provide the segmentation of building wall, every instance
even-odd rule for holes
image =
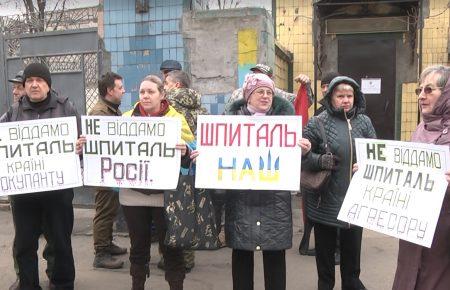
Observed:
[[[274,67],[275,61],[275,46],[272,19],[265,9],[257,8],[234,9],[186,12],[183,16],[182,23],[183,36],[185,41],[185,59],[190,65],[193,84],[194,88],[202,94],[202,102],[212,114],[222,114],[224,105],[234,90],[242,85],[245,76],[256,63],[264,63]]]
[[[425,20],[423,32],[423,42],[422,65],[423,69],[431,65],[449,65],[448,55],[449,23],[450,12],[447,6],[449,1],[435,0],[429,0],[429,5],[424,14]],[[405,83],[402,87],[402,115],[401,140],[410,140],[411,135],[418,123],[418,114],[417,97],[414,92],[414,89],[419,85],[416,83]]]
[[[103,24],[101,29],[103,36],[105,59],[104,71],[110,70],[123,76],[126,92],[123,99],[121,108],[126,111],[137,101],[140,81],[147,75],[152,74],[160,75],[159,67],[163,60],[168,59],[178,60],[184,66],[184,43],[180,28],[180,21],[183,11],[183,0],[149,0],[150,7],[148,13],[136,13],[135,0],[103,0],[103,18],[98,22]]]
[[[313,79],[314,73],[313,61],[314,55],[314,48],[312,36],[312,22],[313,12],[312,1],[308,0],[276,0],[276,22],[277,40],[294,54],[294,76],[303,73]],[[448,58],[449,21],[450,11],[447,7],[449,1],[439,0],[425,1],[426,7],[425,21],[423,33],[423,60],[422,64],[423,68],[436,64],[449,65]],[[418,122],[418,117],[417,98],[413,90],[417,87],[417,82],[411,82],[409,75],[415,71],[408,71],[403,72],[400,70],[396,77],[409,80],[401,84],[398,90],[401,94],[401,114],[400,131],[400,136],[401,140],[409,140]],[[298,88],[298,84],[294,84],[294,92]],[[327,58],[334,58],[331,54]],[[317,81],[317,85],[320,86],[320,81]],[[404,56],[398,55],[399,59]],[[312,110],[310,107],[310,114]]]
[[[278,55],[276,55],[275,58],[275,64],[274,68],[275,82],[276,87],[281,89],[288,92],[289,82],[292,81],[288,79],[288,77],[289,63],[282,58]]]
[[[276,0],[276,19],[275,23],[276,27],[276,38],[283,46],[293,53],[294,57],[293,66],[293,75],[296,76],[299,74],[306,74],[312,81],[314,77],[314,67],[313,63],[314,59],[314,46],[312,40],[312,25],[313,9],[311,0]],[[299,84],[295,83],[294,86],[294,92],[298,92]],[[313,105],[310,109],[310,116],[313,112]],[[320,81],[317,86],[320,88]]]

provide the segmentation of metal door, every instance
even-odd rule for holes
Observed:
[[[341,36],[338,40],[338,69],[341,74],[348,76],[356,80],[361,85],[362,78],[370,78],[381,79],[381,89],[379,94],[365,94],[366,102],[366,113],[371,119],[379,139],[389,139],[393,140],[395,137],[395,114],[396,110],[395,106],[396,62],[396,50],[395,39],[381,35],[353,35],[349,36]]]

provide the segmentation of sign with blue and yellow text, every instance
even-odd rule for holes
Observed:
[[[82,131],[86,138],[86,143],[83,148],[84,184],[93,186],[154,189],[176,189],[180,170],[180,152],[174,148],[181,138],[181,122],[178,118],[156,117],[126,117],[104,116],[82,116]]]
[[[353,177],[338,216],[340,220],[427,247],[431,246],[442,203],[448,184],[445,178],[445,173],[449,168],[449,147],[428,144],[394,141],[366,139],[355,139],[358,164],[359,169]]]
[[[79,157],[75,152],[75,143],[77,139],[77,128],[76,117],[65,117],[63,118],[42,119],[36,120],[4,123],[0,123],[0,196],[57,190],[82,186],[82,180]]]
[[[301,118],[297,116],[210,116],[202,115],[198,117],[197,138],[197,148],[199,152],[196,170],[196,187],[201,188],[234,189],[265,190],[283,190],[298,191],[300,182],[301,150],[297,145],[297,141],[301,138]]]

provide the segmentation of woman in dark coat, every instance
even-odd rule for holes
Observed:
[[[285,250],[292,247],[292,225],[291,196],[289,191],[267,191],[229,190],[226,195],[226,216],[225,227],[227,245],[233,249],[232,262],[233,290],[253,290],[254,251],[262,251],[263,255],[265,284],[265,290],[286,290],[286,273]],[[231,104],[228,114],[233,115],[294,115],[294,109],[289,102],[279,97],[274,96],[274,83],[269,77],[263,74],[248,74],[244,84],[244,99],[238,100]]]
[[[398,265],[392,290],[450,290],[450,192],[447,188],[431,247],[427,248],[401,239],[399,243]],[[412,137],[412,141],[417,142],[450,146],[450,68],[442,66],[433,66],[424,70],[420,77],[420,87],[417,91],[422,120]],[[446,180],[450,180],[449,173]]]
[[[318,290],[324,290],[333,289],[335,284],[335,267],[334,254],[336,246],[336,237],[338,229],[340,230],[341,264],[340,263],[342,286],[342,290],[359,290],[365,288],[359,278],[360,272],[360,258],[362,234],[362,228],[338,221],[337,217],[351,179],[354,165],[356,161],[354,138],[375,138],[375,131],[369,118],[364,114],[365,106],[365,101],[358,85],[353,79],[346,77],[336,77],[330,84],[323,101],[326,110],[309,121],[303,132],[303,137],[311,141],[311,150],[302,158],[302,166],[311,170],[333,169],[329,183],[320,193],[310,192],[306,193],[306,212],[308,217],[314,224],[316,260],[318,275]],[[323,124],[329,147],[333,155],[326,154],[324,142],[319,129],[319,120]]]

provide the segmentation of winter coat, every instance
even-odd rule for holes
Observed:
[[[292,244],[292,222],[291,199],[290,192],[285,191],[263,190],[257,190],[253,191],[245,190],[231,190],[226,193],[225,218],[225,231],[228,246],[234,249],[247,250],[251,251],[260,250],[282,250],[291,248]],[[274,96],[273,101],[272,108],[267,115],[293,115],[295,111],[289,102],[279,97]],[[231,104],[230,108],[229,115],[250,115],[247,109],[245,100],[241,99]]]
[[[122,114],[120,110],[115,108],[113,104],[108,103],[104,98],[100,96],[97,102],[94,106],[89,113],[90,116],[121,116]]]
[[[121,205],[130,206],[162,207],[163,207],[163,191],[152,190],[152,194],[147,194],[141,193],[140,190],[121,188],[119,195],[119,200]],[[181,139],[191,148],[193,148],[194,137],[184,117],[179,113],[171,106],[169,106],[167,111],[164,115],[164,117],[169,117],[180,118],[182,126],[181,133]],[[123,115],[128,117],[133,116],[140,116],[139,105],[138,101],[134,106],[134,108],[124,113]],[[183,166],[189,166],[190,161],[189,154],[186,154],[186,156],[182,157],[181,164]],[[150,190],[146,190],[148,193]]]
[[[193,134],[196,134],[197,130],[197,115],[205,115],[209,113],[206,108],[202,107],[201,102],[201,97],[199,93],[192,89],[186,88],[175,88],[167,91],[166,97],[175,110],[184,116]]]
[[[450,190],[448,187],[445,195],[432,242],[431,248],[428,248],[402,240],[400,240],[399,245],[398,263],[392,290],[446,290],[450,289]],[[431,114],[422,114],[422,121],[418,126],[412,137],[412,141],[417,142],[450,146],[450,81],[448,81],[441,95],[435,105]]]
[[[317,119],[321,119],[328,141],[329,150],[339,159],[336,169],[332,171],[329,183],[321,192],[310,192],[305,189],[301,189],[306,191],[306,214],[312,221],[324,224],[329,226],[346,227],[349,225],[337,220],[337,216],[344,200],[352,175],[352,168],[354,163],[356,163],[356,155],[354,141],[355,138],[376,138],[375,131],[368,116],[364,115],[365,103],[364,97],[357,83],[351,79],[346,77],[337,77],[331,82],[327,93],[324,98],[324,103],[326,110],[319,115],[310,119],[303,132],[303,137],[308,139],[311,143],[311,150],[307,155],[302,158],[302,166],[311,170],[322,170],[319,166],[319,159],[321,154],[325,154],[325,147],[321,135]],[[352,109],[346,113],[341,109],[337,110],[332,107],[331,102],[331,96],[334,88],[341,83],[346,83],[350,85],[354,88],[354,105]]]
[[[49,99],[45,99],[46,105],[37,109],[39,110],[34,109],[27,96],[22,96],[17,102],[13,104],[2,118],[1,122],[7,122],[22,121],[40,119],[54,118],[74,116],[77,117],[78,134],[81,134],[81,122],[80,117],[73,103],[69,100],[67,96],[59,96],[55,91],[51,90],[48,94]]]

